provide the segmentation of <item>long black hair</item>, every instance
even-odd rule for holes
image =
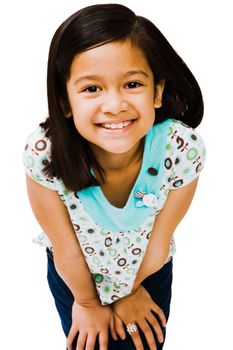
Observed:
[[[73,60],[76,55],[87,50],[110,42],[130,40],[132,44],[143,52],[153,73],[155,85],[161,80],[165,79],[165,84],[162,107],[156,110],[155,123],[159,123],[169,118],[177,119],[194,128],[201,122],[203,115],[203,102],[201,90],[196,80],[190,70],[155,25],[146,18],[138,16],[128,8],[119,4],[100,4],[86,7],[75,13],[62,23],[55,33],[50,46],[47,75],[47,90],[49,115],[45,122],[39,124],[46,130],[46,135],[51,141],[51,162],[43,169],[48,176],[55,176],[62,179],[68,190],[77,191],[90,186],[95,186],[100,184],[90,171],[90,167],[95,165],[103,182],[105,182],[104,171],[96,160],[87,142],[77,131],[72,118],[65,118],[66,113],[70,110],[67,94],[66,84],[70,74],[70,68]]]

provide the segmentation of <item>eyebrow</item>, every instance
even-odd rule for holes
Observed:
[[[74,83],[75,85],[81,82],[88,80],[101,80],[101,76],[97,75],[86,75],[84,76],[80,76],[80,77],[76,79]],[[142,75],[147,78],[149,78],[149,76],[144,70],[138,69],[140,70],[135,70],[129,71],[123,75],[123,78],[125,78],[129,77],[133,75],[138,75],[136,74]]]

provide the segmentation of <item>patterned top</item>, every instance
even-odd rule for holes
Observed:
[[[26,173],[42,185],[57,192],[66,206],[83,253],[95,283],[102,304],[109,304],[127,295],[131,292],[135,279],[143,259],[149,240],[152,228],[156,217],[164,205],[170,190],[183,187],[194,180],[202,170],[205,158],[205,147],[202,139],[197,131],[176,120],[170,119],[151,128],[145,137],[143,157],[140,171],[124,208],[118,208],[110,204],[99,186],[92,186],[76,192],[67,190],[62,180],[55,177],[49,178],[43,174],[42,170],[50,160],[50,154],[51,144],[49,139],[45,137],[45,133],[41,126],[37,128],[28,139],[23,156]],[[41,234],[34,239],[35,243],[52,249],[52,245],[45,233]],[[172,238],[167,262],[175,252],[174,238]]]

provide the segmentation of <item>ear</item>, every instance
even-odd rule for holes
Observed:
[[[65,113],[65,117],[67,118],[71,118],[72,117],[72,113],[70,111],[69,113]]]
[[[67,103],[62,100],[60,100],[60,104],[63,112],[66,118],[68,118],[72,117],[72,113],[69,105],[67,104],[69,103]]]
[[[165,79],[161,80],[160,80],[158,84],[155,87],[155,94],[154,107],[156,108],[160,108],[162,105],[162,98],[165,85]]]

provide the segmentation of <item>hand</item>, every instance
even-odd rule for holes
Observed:
[[[72,344],[77,333],[79,333],[77,343],[76,350],[93,350],[95,345],[97,334],[99,337],[99,350],[107,350],[108,342],[108,328],[110,327],[111,334],[114,339],[117,339],[117,336],[114,330],[114,322],[113,315],[111,307],[107,306],[102,306],[99,301],[95,300],[81,305],[74,301],[72,308],[72,325],[69,333],[67,339],[67,346],[68,350],[72,350]]]
[[[123,322],[127,327],[127,324],[132,323],[136,323],[140,328],[144,334],[150,349],[151,350],[156,350],[156,345],[155,340],[150,326],[153,328],[157,336],[159,342],[163,343],[163,334],[159,323],[154,315],[152,311],[158,315],[164,327],[166,326],[166,319],[163,312],[159,306],[154,302],[149,294],[146,289],[141,285],[134,293],[119,300],[115,302],[112,307],[114,312],[114,316],[115,330],[118,335],[123,339],[125,338],[125,332],[123,326]],[[130,334],[134,343],[136,350],[142,350],[143,348],[142,342],[138,331],[137,331]]]

